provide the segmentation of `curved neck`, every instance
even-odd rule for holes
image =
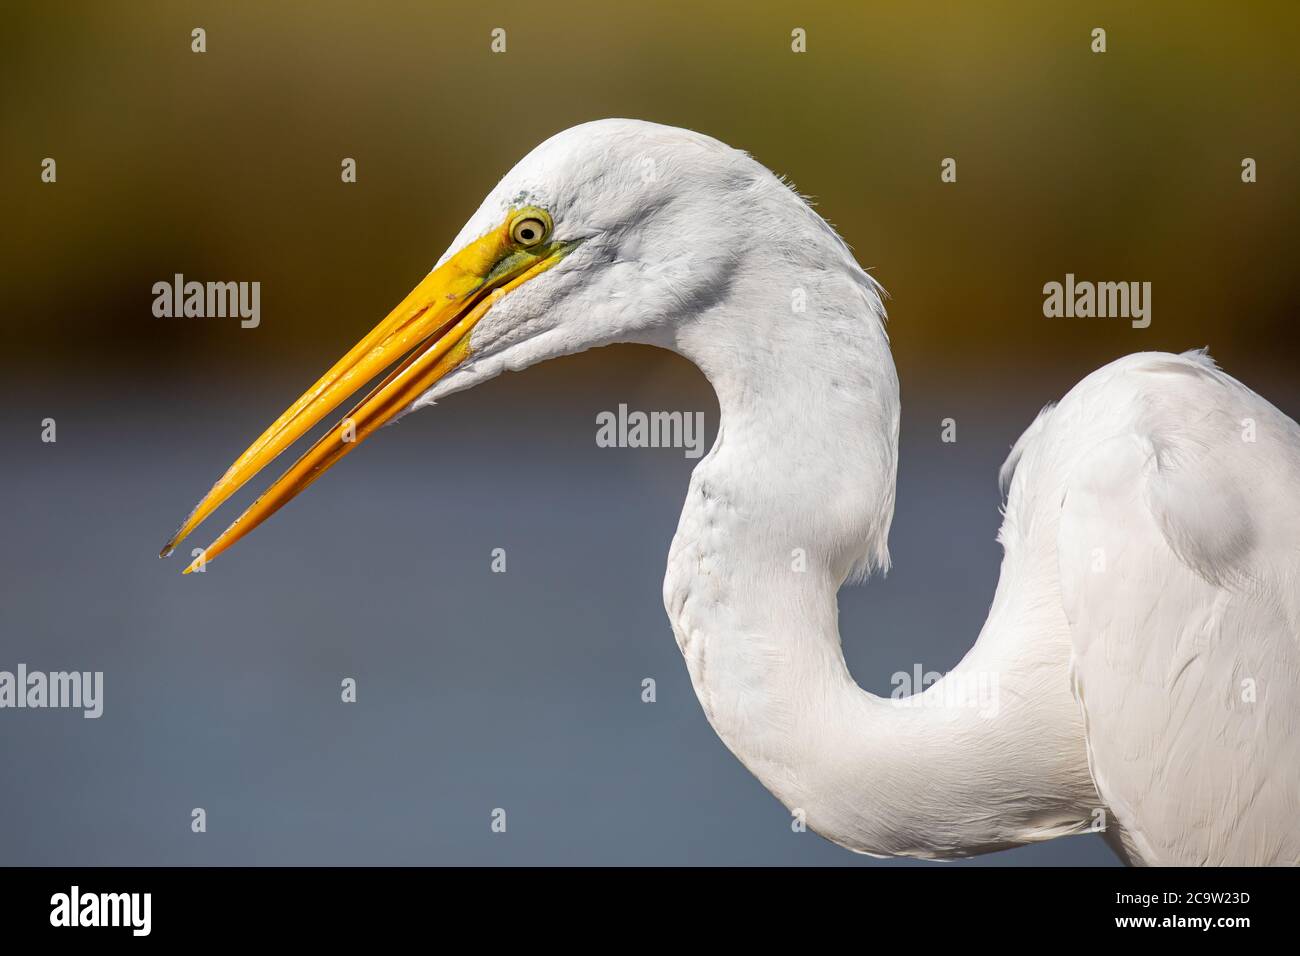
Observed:
[[[774,314],[764,323],[730,321],[725,314],[707,314],[679,329],[671,347],[698,365],[717,391],[721,414],[717,443],[694,472],[668,564],[664,600],[702,708],[720,737],[767,788],[817,832],[853,850],[880,855],[956,857],[1081,830],[1088,817],[1086,768],[1066,732],[1057,737],[1044,721],[1065,730],[1079,717],[1044,687],[1043,668],[1064,667],[1063,650],[1019,620],[1002,586],[980,642],[959,667],[915,699],[893,700],[872,696],[853,682],[840,647],[836,593],[847,578],[888,565],[886,542],[894,504],[898,419],[897,384],[872,285],[854,266],[809,290],[822,304],[814,315]]]

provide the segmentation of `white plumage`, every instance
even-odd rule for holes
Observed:
[[[1125,858],[1146,864],[1271,864],[1300,862],[1300,433],[1294,422],[1197,353],[1130,355],[1091,374],[1031,425],[1007,461],[1003,570],[987,621],[962,664],[916,698],[894,701],[867,694],[851,679],[841,651],[835,594],[846,581],[888,566],[887,537],[894,507],[899,401],[879,290],[839,238],[798,196],[749,156],[696,133],[624,119],[570,128],[538,147],[495,187],[438,265],[488,235],[523,205],[548,212],[563,261],[497,299],[470,334],[465,355],[411,406],[426,405],[504,372],[604,344],[635,341],[671,349],[698,365],[717,392],[721,415],[717,442],[693,473],[664,582],[665,605],[703,710],[722,740],[779,799],[830,840],[862,853],[940,858],[963,856],[1102,827]],[[992,706],[971,706],[971,687],[995,690]]]
[[[1295,492],[1300,488],[1300,430],[1293,421],[1199,355],[1152,355],[1123,358],[1084,380],[1046,419],[1042,436],[1030,438],[1012,485],[1013,502],[1043,495],[1060,517],[1056,536],[1062,602],[1071,637],[1073,687],[1084,716],[1090,766],[1099,793],[1120,826],[1124,852],[1138,861],[1166,864],[1275,864],[1300,862],[1300,544]]]

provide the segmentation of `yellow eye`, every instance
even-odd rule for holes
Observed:
[[[547,223],[535,215],[528,215],[516,221],[511,228],[511,237],[518,244],[525,247],[531,247],[541,242],[546,236],[548,229]]]

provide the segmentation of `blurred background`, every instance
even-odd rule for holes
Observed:
[[[254,436],[424,275],[497,179],[538,141],[579,121],[623,115],[697,129],[747,151],[811,196],[891,294],[889,330],[903,388],[902,444],[891,575],[840,595],[846,658],[864,687],[888,694],[892,672],[952,668],[978,633],[998,576],[996,468],[1037,411],[1099,365],[1132,351],[1208,346],[1220,364],[1294,417],[1300,412],[1295,320],[1300,9],[1291,3],[780,3],[254,3],[8,4],[0,46],[0,163],[4,533],[0,540],[0,668],[104,670],[104,714],[0,710],[0,864],[351,863],[871,864],[812,835],[791,833],[788,813],[724,750],[699,711],[661,604],[663,565],[692,464],[677,450],[596,449],[595,414],[604,409],[704,409],[712,440],[717,407],[706,381],[682,360],[646,348],[611,347],[503,378],[388,429],[203,576],[155,558],[158,545]],[[1152,323],[1042,317],[1042,286],[1070,272],[1082,279],[1152,282]],[[261,321],[155,318],[152,285],[178,273],[189,279],[261,282]],[[1097,837],[1081,837],[979,858],[970,864],[1113,864]],[[251,487],[197,536],[202,544],[253,495]],[[958,442],[940,443],[940,419],[957,418]],[[191,808],[207,809],[208,833],[190,833]],[[358,703],[341,704],[339,682],[357,678]],[[508,550],[508,574],[489,573],[495,547]],[[508,810],[508,834],[489,832],[495,807]],[[957,183],[940,183],[942,158],[957,159]],[[1242,158],[1258,161],[1258,183],[1241,183]],[[1107,29],[1107,53],[1090,52],[1092,28]],[[343,157],[357,160],[357,183],[339,181]],[[642,678],[657,680],[657,703],[641,703]],[[807,53],[790,52],[793,28],[807,30]],[[45,157],[57,160],[57,183],[40,181]],[[507,30],[507,52],[490,52],[495,27]],[[57,443],[40,441],[44,418],[56,419]],[[207,53],[191,52],[193,28],[206,30]]]

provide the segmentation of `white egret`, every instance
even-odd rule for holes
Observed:
[[[229,469],[169,542],[163,553],[350,394],[396,361],[396,367],[196,560],[211,560],[284,504],[384,422],[506,372],[608,343],[647,343],[675,351],[698,366],[717,392],[721,418],[716,444],[695,468],[666,571],[664,602],[701,705],[719,737],[768,789],[824,836],[854,851],[886,856],[959,857],[1101,828],[1125,860],[1149,864],[1280,864],[1300,859],[1300,427],[1200,354],[1133,354],[1092,373],[1032,423],[1006,461],[1002,575],[979,639],[957,668],[915,698],[890,700],[867,694],[851,679],[840,648],[836,594],[844,582],[888,567],[887,536],[894,510],[899,400],[879,289],[832,229],[799,196],[748,155],[701,134],[640,122],[613,119],[576,126],[539,145],[494,188],[432,271],[391,314],[282,415]],[[961,689],[996,674],[997,707],[974,707]],[[806,312],[791,311],[794,289],[806,296]]]

